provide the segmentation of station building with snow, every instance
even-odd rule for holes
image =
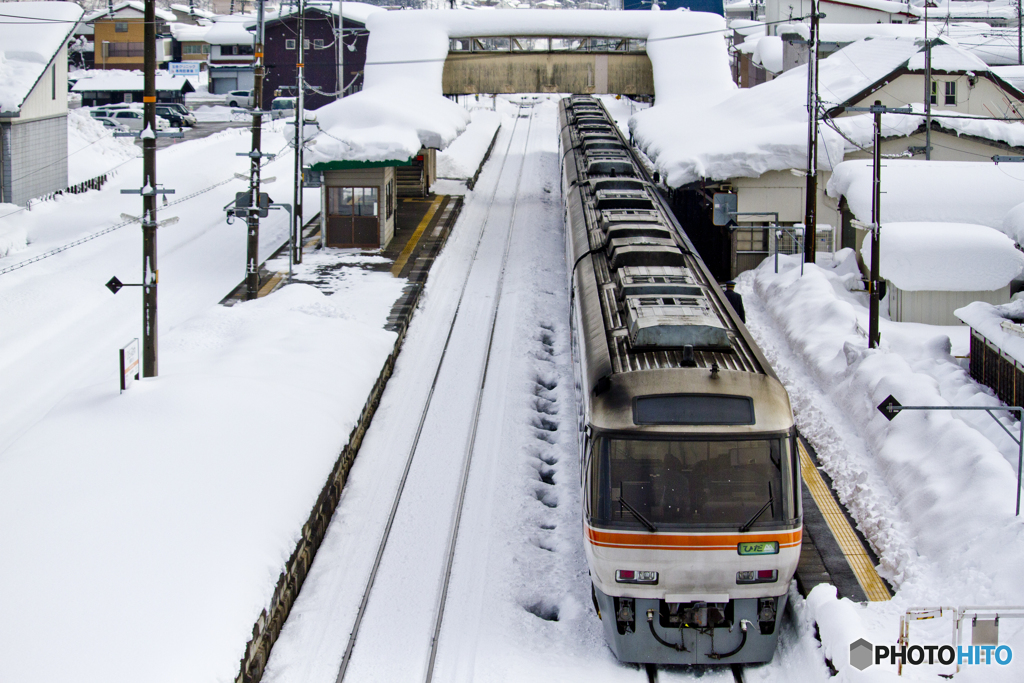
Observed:
[[[29,199],[65,188],[68,182],[67,83],[67,44],[77,22],[82,17],[82,9],[73,3],[55,2],[10,2],[3,5],[4,21],[0,23],[0,203],[25,204]],[[38,21],[45,16],[49,21]]]

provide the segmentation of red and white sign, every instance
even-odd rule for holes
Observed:
[[[119,350],[121,375],[120,384],[121,392],[126,391],[133,381],[139,379],[139,366],[140,356],[138,338],[132,340],[129,344]]]

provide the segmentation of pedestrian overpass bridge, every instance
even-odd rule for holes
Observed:
[[[651,61],[646,52],[646,40],[641,38],[598,36],[470,36],[451,39],[442,74],[442,87],[444,95],[522,93],[618,94],[640,96],[654,96],[654,76]]]

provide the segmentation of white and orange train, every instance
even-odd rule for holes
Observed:
[[[560,103],[562,177],[570,284],[573,357],[578,405],[584,532],[595,606],[612,650],[621,661],[658,664],[766,663],[774,655],[789,586],[799,560],[802,532],[799,471],[792,414],[787,393],[600,102],[588,96],[573,96]]]

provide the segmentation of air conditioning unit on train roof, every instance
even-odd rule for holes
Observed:
[[[600,227],[606,232],[614,226],[619,224],[632,223],[636,224],[644,223],[665,225],[660,214],[657,210],[635,209],[610,209],[601,211]]]
[[[732,343],[728,331],[715,315],[706,297],[701,296],[628,296],[625,301],[625,314],[630,344],[633,350],[679,348],[690,345],[695,348],[725,350],[731,349]]]
[[[640,209],[653,210],[655,205],[645,190],[602,190],[595,192],[596,205],[598,210],[619,209]]]
[[[704,296],[704,292],[689,268],[658,266],[621,267],[616,273],[617,298],[621,300],[631,296],[665,295],[674,297],[683,296]]]
[[[685,258],[681,250],[676,245],[643,243],[629,243],[630,239],[648,240],[652,238],[628,238],[624,240],[615,240],[618,244],[613,245],[609,243],[608,251],[610,252],[609,266],[613,271],[623,267],[638,266],[673,266],[680,267],[685,265]]]
[[[673,240],[673,235],[669,230],[660,224],[628,224],[617,224],[611,227],[604,235],[604,243],[606,247],[612,240],[619,240],[636,237],[649,237],[658,238],[666,240]]]

